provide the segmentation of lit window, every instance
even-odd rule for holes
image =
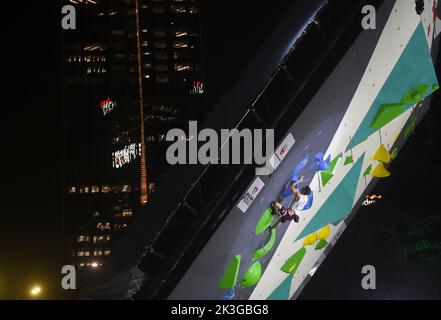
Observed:
[[[184,5],[172,5],[170,6],[171,12],[176,13],[183,13],[187,12],[186,6]]]
[[[102,193],[108,193],[112,191],[112,190],[111,186],[105,185],[103,186],[102,187]]]
[[[77,242],[89,242],[90,240],[90,236],[86,235],[81,235],[77,237]]]
[[[103,251],[99,250],[95,250],[93,255],[96,256],[102,256],[103,255]]]
[[[93,236],[93,242],[94,244],[98,243],[102,243],[109,242],[111,238],[111,236],[109,235],[97,235]]]
[[[191,66],[187,64],[175,64],[174,67],[175,71],[181,72],[179,71],[188,71],[192,70]]]
[[[198,11],[198,9],[194,6],[189,6],[188,12],[192,14],[196,14]]]
[[[111,250],[105,250],[104,253],[105,256],[109,256],[111,254]]]
[[[100,189],[99,190],[99,186],[92,186],[91,188],[91,192],[94,193],[98,193]]]
[[[104,264],[95,261],[93,262],[87,263],[86,266],[89,267],[93,268],[97,268],[103,265]]]
[[[127,228],[127,224],[123,223],[125,224],[119,223],[115,223],[113,227],[114,230],[122,230],[126,228]]]
[[[80,194],[86,193],[89,193],[89,187],[87,186],[83,186],[82,188],[81,186],[79,190]]]
[[[132,209],[124,209],[122,212],[122,217],[129,217],[133,216],[133,214]]]
[[[187,48],[189,47],[188,42],[184,39],[176,39],[178,40],[174,40],[173,45],[174,48]]]
[[[103,223],[102,224],[101,222],[97,224],[97,229],[102,231],[109,230],[110,230],[110,224],[109,222]]]
[[[74,186],[72,186],[68,188],[68,194],[76,193],[76,187]]]
[[[77,256],[80,257],[86,257],[90,255],[90,252],[88,251],[77,251]]]
[[[175,35],[177,38],[182,37],[184,37],[188,35],[188,33],[184,31],[177,31],[176,30]]]
[[[105,44],[101,43],[94,43],[92,44],[88,44],[82,49],[85,51],[102,51],[106,50],[106,48]]]

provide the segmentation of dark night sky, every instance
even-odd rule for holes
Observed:
[[[2,221],[0,225],[0,299],[26,297],[27,289],[33,282],[38,281],[49,288],[47,298],[61,297],[57,289],[60,279],[62,236],[63,156],[63,121],[61,73],[61,46],[60,13],[57,6],[58,1],[29,1],[25,5],[20,1],[9,2],[10,9],[3,8],[2,13],[10,16],[1,20],[4,58],[2,93],[3,110],[7,112],[2,125],[3,175],[3,194]],[[207,77],[208,100],[211,104],[230,87],[260,43],[268,34],[278,17],[290,2],[286,0],[274,2],[266,1],[225,1],[203,0],[202,8],[203,36]],[[379,225],[394,222],[386,214],[390,206],[403,211],[401,194],[407,180],[406,172],[416,164],[410,160],[413,154],[428,152],[425,142],[428,134],[439,136],[439,126],[429,131],[430,121],[425,121],[402,153],[395,166],[398,173],[389,180],[397,192],[390,191],[388,186],[383,186],[389,194],[383,205],[361,210],[333,252],[316,275],[316,280],[305,293],[305,298],[320,298],[351,297],[358,294],[360,263],[364,263],[366,257],[381,261],[387,249],[379,245],[372,249],[372,244],[352,235],[358,232],[365,233],[375,229]],[[439,156],[431,168],[438,168],[438,175],[418,174],[411,177],[414,185],[430,185],[439,182]],[[431,273],[427,273],[426,283],[419,287],[416,280],[414,290],[436,292],[430,286]],[[368,253],[356,259],[347,259],[347,255],[354,256],[352,252],[354,238],[359,241],[355,247]],[[357,284],[340,287],[337,283],[349,275]],[[432,205],[427,207],[436,208],[438,198],[427,199]],[[415,141],[417,136],[423,136],[420,143]]]
[[[1,285],[0,298],[14,298],[27,293],[28,288],[34,281],[40,281],[46,285],[53,284],[59,273],[58,268],[61,243],[62,148],[63,144],[60,69],[60,40],[57,1],[26,1],[26,6],[21,2],[8,3],[1,12],[10,17],[2,17],[2,27],[3,53],[7,55],[2,60],[5,65],[3,69],[4,78],[2,94],[3,106],[7,116],[3,118],[2,135],[4,155],[3,176],[4,185],[1,229],[0,236],[0,281]]]

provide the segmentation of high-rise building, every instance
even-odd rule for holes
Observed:
[[[165,158],[167,143],[165,139],[168,129],[186,127],[188,120],[200,120],[205,116],[204,97],[204,87],[200,41],[199,7],[196,0],[153,1],[133,0],[71,0],[67,2],[76,8],[77,29],[64,31],[65,62],[66,154],[65,251],[66,263],[76,266],[80,286],[98,272],[111,254],[114,244],[128,226],[137,209],[148,201],[148,197],[156,188],[168,166]]]

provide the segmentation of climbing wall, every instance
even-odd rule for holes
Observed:
[[[228,214],[171,294],[169,299],[289,299],[295,297],[313,274],[346,227],[349,216],[355,212],[366,191],[378,180],[393,176],[392,162],[399,157],[399,149],[404,141],[409,138],[429,103],[429,97],[438,87],[430,50],[432,43],[429,29],[433,30],[432,1],[426,1],[426,10],[421,17],[415,14],[413,1],[403,0],[395,1],[386,1],[377,13],[377,29],[363,32],[294,123],[272,157],[276,169],[272,175],[256,177],[247,188],[242,198]],[[275,222],[270,205],[273,200],[280,200],[286,206],[293,201],[286,187],[291,179],[303,174],[313,193],[300,216],[299,222],[286,223],[268,233],[267,228]]]
[[[327,246],[335,242],[346,226],[344,221],[356,208],[366,189],[370,183],[393,175],[393,171],[388,165],[398,157],[397,139],[407,139],[416,125],[418,108],[428,107],[423,101],[439,88],[429,48],[433,45],[428,30],[434,27],[429,23],[427,12],[432,12],[433,1],[426,1],[426,12],[421,18],[415,14],[414,1],[397,1],[390,15],[363,77],[327,150],[323,157],[338,155],[328,168],[316,174],[313,179],[317,181],[314,187],[321,191],[315,194],[314,204],[298,224],[291,223],[284,235],[273,257],[252,294],[250,299],[290,299],[299,292],[307,278],[314,273]]]

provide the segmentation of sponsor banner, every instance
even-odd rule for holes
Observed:
[[[271,167],[275,170],[276,170],[280,163],[281,163],[279,159],[276,155],[277,154],[272,154],[272,155],[269,160],[270,167]]]
[[[263,188],[265,184],[264,183],[259,177],[256,177],[256,178],[247,191],[237,206],[244,214],[246,211]]]
[[[282,142],[277,149],[275,153],[280,161],[281,162],[282,162],[295,143],[295,140],[292,134],[290,133],[289,133]]]

